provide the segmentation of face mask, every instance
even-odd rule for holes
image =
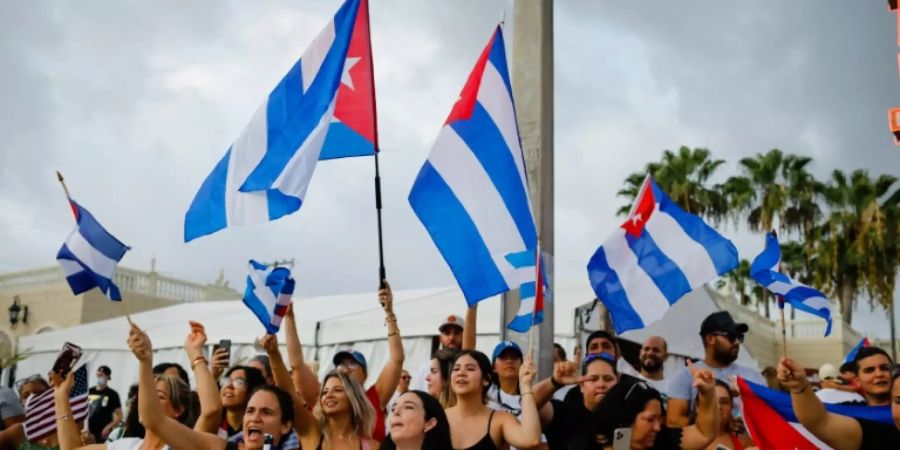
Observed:
[[[97,380],[97,385],[100,386],[105,386],[107,383],[107,378],[105,377],[98,377]]]

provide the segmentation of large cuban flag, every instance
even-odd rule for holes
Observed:
[[[737,381],[740,393],[743,417],[751,437],[759,448],[811,450],[831,448],[802,426],[793,411],[790,393],[773,390],[739,377]],[[865,419],[893,426],[890,406],[880,406],[876,407],[834,404],[825,404],[825,409],[829,412],[853,418]]]
[[[114,282],[115,271],[118,263],[130,248],[118,240],[101,225],[88,210],[70,198],[69,202],[76,219],[76,226],[58,252],[57,259],[74,294],[77,295],[97,287],[111,300],[121,301],[121,294]]]
[[[692,290],[735,268],[739,262],[736,246],[697,216],[684,211],[647,176],[626,220],[598,249],[589,261],[587,268],[591,284],[598,299],[602,301],[610,313],[617,333],[641,328],[661,318],[676,301]]]
[[[538,242],[529,197],[502,32],[499,26],[479,58],[439,135],[409,194],[409,202],[449,266],[469,304],[473,305],[479,301],[535,280],[534,256],[526,264],[513,264],[508,257],[528,251],[533,255]]]
[[[274,220],[296,211],[300,208],[318,159],[374,154],[374,87],[371,74],[371,53],[369,47],[367,2],[363,0],[347,0],[329,23],[269,95],[253,116],[247,126],[202,184],[185,216],[185,242],[230,226],[250,224]]]
[[[291,276],[290,270],[285,267],[269,266],[250,259],[246,290],[243,299],[244,304],[250,309],[263,325],[269,334],[277,334],[283,318],[292,301],[292,296],[296,282]]]
[[[755,258],[750,267],[750,274],[753,279],[799,310],[818,316],[826,320],[827,324],[825,336],[830,335],[832,324],[830,303],[822,292],[801,283],[778,271],[781,260],[781,252],[777,235],[767,232],[765,249]],[[783,307],[783,302],[779,302],[779,306]]]

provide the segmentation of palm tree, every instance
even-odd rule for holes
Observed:
[[[725,216],[728,210],[726,201],[719,187],[708,185],[710,178],[725,161],[711,158],[710,150],[703,148],[691,149],[683,145],[677,152],[665,150],[659,162],[649,163],[644,171],[634,173],[626,178],[625,187],[616,194],[626,198],[630,201],[618,210],[618,215],[625,215],[630,211],[632,201],[637,197],[646,175],[650,174],[659,186],[664,191],[687,212],[702,216],[714,222],[720,222]]]
[[[838,297],[845,322],[851,323],[853,309],[857,295],[864,289],[868,294],[870,302],[877,301],[887,307],[892,300],[897,268],[900,263],[897,240],[898,236],[900,191],[891,192],[897,179],[889,175],[882,175],[873,180],[865,170],[855,170],[849,176],[836,169],[823,192],[830,209],[830,214],[826,221],[811,231],[811,240],[807,242],[815,271],[813,279],[815,285]]]

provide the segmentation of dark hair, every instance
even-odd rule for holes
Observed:
[[[246,390],[248,394],[245,399],[243,407],[245,408],[247,403],[254,392],[262,386],[266,385],[266,381],[261,371],[255,368],[247,366],[233,366],[226,371],[225,376],[230,377],[236,370],[244,370],[246,381]]]
[[[856,373],[857,369],[856,368],[856,363],[852,361],[849,361],[842,364],[841,365],[839,369],[839,373],[851,372]]]
[[[266,377],[272,377],[272,371],[270,361],[268,355],[264,354],[260,354],[251,358],[250,361],[256,361],[261,363],[265,369],[263,375]]]
[[[859,362],[863,359],[878,355],[882,355],[886,357],[890,364],[893,365],[893,361],[886,351],[878,347],[871,346],[861,348],[856,355],[853,361],[854,365],[854,371],[858,376],[859,369],[860,371]]]
[[[592,340],[601,338],[610,341],[616,350],[616,357],[618,357],[619,350],[617,346],[617,342],[615,336],[611,333],[607,331],[603,330],[598,330],[589,334],[585,341],[585,352],[589,347],[589,345]]]
[[[615,358],[614,356],[604,352],[599,353],[593,353],[589,354],[583,359],[582,363],[582,367],[581,374],[586,375],[588,367],[592,364],[597,361],[601,361],[605,363],[610,366],[614,374],[618,375]]]
[[[293,399],[289,393],[277,386],[271,385],[262,385],[253,390],[250,396],[251,397],[259,392],[267,392],[275,395],[281,410],[281,423],[285,424],[289,421],[294,422],[294,410]]]
[[[567,354],[564,348],[558,343],[554,343],[553,346],[557,356],[562,360],[566,360],[567,358]]]
[[[184,368],[180,364],[176,363],[168,362],[164,362],[158,364],[153,367],[152,372],[155,375],[159,375],[164,374],[166,370],[170,368],[175,367],[178,373],[178,377],[183,381],[190,386],[190,380],[188,374]]]
[[[464,356],[468,356],[474,359],[478,365],[480,370],[482,373],[482,381],[486,381],[482,387],[482,402],[486,404],[487,397],[487,393],[490,387],[492,380],[492,366],[489,358],[483,353],[479,351],[470,349],[468,350],[462,350],[453,360],[453,367],[459,359]]]
[[[139,438],[143,438],[145,434],[145,429],[139,420],[138,409],[138,384],[132,384],[129,389],[126,401],[127,413],[124,422],[124,429],[122,437],[127,438],[134,437]]]
[[[627,428],[633,426],[637,416],[646,406],[650,401],[655,400],[659,401],[662,407],[662,399],[660,393],[647,383],[635,378],[628,377],[623,379],[609,390],[591,414],[591,419],[589,427],[592,435],[599,435],[607,439],[610,446],[614,430],[618,428]]]
[[[435,418],[437,423],[435,427],[425,433],[421,449],[424,450],[452,450],[452,444],[449,423],[444,410],[440,403],[434,398],[425,392],[417,390],[411,390],[406,393],[412,393],[419,397],[423,404],[425,421]],[[381,445],[381,450],[396,450],[396,445],[393,441],[392,436],[388,435]]]

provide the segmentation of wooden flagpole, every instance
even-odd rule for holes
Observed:
[[[67,200],[71,201],[71,196],[63,177],[61,173],[57,170],[56,172],[57,178],[62,187],[67,198]],[[130,317],[130,315],[125,304],[124,300],[118,301],[127,320],[130,325],[134,325]]]

